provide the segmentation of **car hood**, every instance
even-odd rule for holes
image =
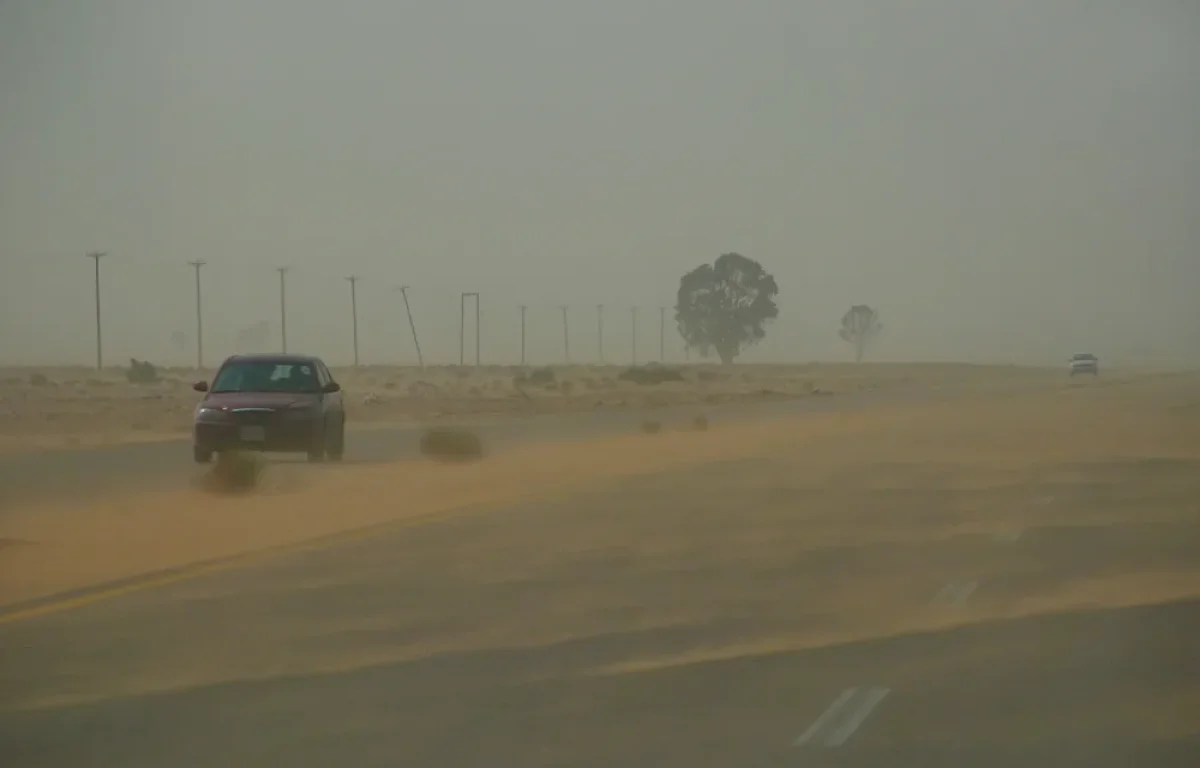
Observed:
[[[319,401],[319,397],[313,394],[241,392],[220,392],[208,394],[203,400],[201,406],[231,410],[247,408],[268,408],[274,410],[282,409],[298,405],[312,404]]]

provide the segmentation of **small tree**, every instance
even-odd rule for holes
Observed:
[[[882,329],[878,313],[868,305],[853,305],[842,317],[839,335],[842,339],[853,345],[855,352],[855,362],[861,362],[869,345],[876,339]]]
[[[779,315],[774,299],[779,292],[775,280],[758,262],[736,253],[725,253],[711,265],[702,265],[681,277],[675,316],[679,331],[688,348],[696,348],[704,358],[715,350],[723,364],[730,364],[743,349],[756,343],[765,337],[765,324]]]

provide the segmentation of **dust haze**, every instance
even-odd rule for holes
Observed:
[[[0,324],[0,361],[11,364],[88,363],[94,356],[91,250],[107,250],[103,280],[106,357],[189,363],[194,325],[192,259],[203,259],[208,356],[232,353],[238,329],[267,321],[271,345],[278,331],[278,266],[288,265],[291,343],[342,364],[350,361],[349,275],[359,275],[361,346],[364,362],[413,361],[396,284],[411,284],[415,317],[431,362],[458,361],[458,292],[483,292],[484,356],[498,363],[518,358],[518,304],[529,304],[529,357],[557,363],[561,355],[560,305],[568,305],[578,359],[595,356],[595,304],[608,304],[612,358],[628,355],[632,305],[645,309],[647,346],[656,346],[658,306],[671,305],[682,273],[729,250],[758,259],[779,280],[781,317],[744,361],[846,360],[851,352],[837,336],[838,318],[853,303],[875,306],[887,326],[875,359],[1061,363],[1072,351],[1092,351],[1111,363],[1159,364],[1197,361],[1200,333],[1194,291],[1200,280],[1195,200],[1200,199],[1200,46],[1200,10],[1185,2],[915,0],[896,7],[873,2],[552,2],[358,3],[145,0],[0,2]]]
[[[1200,4],[1183,0],[757,0],[428,2],[295,0],[0,0],[0,750],[7,766],[413,765],[674,768],[945,765],[1115,768],[1200,765],[1200,518],[1200,215]],[[199,405],[195,387],[230,352],[281,347],[279,269],[286,267],[287,348],[328,360],[335,378],[285,394],[249,381]],[[774,318],[734,365],[688,365],[672,318],[677,296],[682,331],[727,359]],[[100,253],[105,370],[94,372],[95,310],[91,250]],[[479,340],[469,313],[461,367],[458,305],[464,291],[480,296]],[[202,261],[204,361],[196,362],[196,262]],[[420,368],[398,286],[407,286],[426,364]],[[357,291],[360,367],[352,343],[351,286]],[[1088,351],[1099,367],[1066,365]]]

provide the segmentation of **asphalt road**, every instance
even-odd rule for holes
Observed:
[[[1200,658],[1200,603],[1191,601],[1117,609],[1085,607],[1042,615],[852,640],[836,639],[863,618],[871,594],[907,595],[878,609],[893,615],[1001,606],[1097,572],[1176,567],[1194,555],[1199,523],[1148,526],[1137,521],[1083,530],[1031,529],[1009,540],[978,536],[890,545],[833,546],[800,551],[784,570],[757,572],[753,563],[675,562],[664,554],[650,573],[647,558],[604,548],[548,553],[605,516],[631,532],[644,520],[599,498],[587,503],[533,505],[424,526],[408,531],[0,627],[0,754],[6,767],[367,766],[653,768],[755,767],[1192,768],[1200,764],[1197,682]],[[818,628],[831,639],[804,648],[751,648],[708,657],[704,650]],[[701,606],[721,599],[732,581],[736,600],[703,621],[637,614],[636,605]],[[646,479],[625,498],[665,493]],[[596,631],[557,632],[551,618]],[[630,664],[675,656],[675,663]],[[694,529],[710,523],[697,511]]]
[[[187,441],[156,443],[136,443],[93,450],[55,451],[0,457],[0,505],[31,499],[68,496],[83,496],[99,492],[186,486],[197,473]],[[515,443],[539,440],[584,439],[610,433],[630,433],[647,420],[685,424],[702,412],[714,420],[768,418],[774,415],[856,408],[877,402],[911,399],[912,395],[891,395],[815,396],[713,406],[684,406],[645,410],[611,410],[503,419],[471,426],[479,433],[487,449],[499,449]],[[419,458],[418,446],[420,426],[354,430],[348,435],[346,463],[372,463]]]

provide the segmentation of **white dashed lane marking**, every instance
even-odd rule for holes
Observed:
[[[890,693],[890,689],[876,686],[849,688],[843,691],[793,744],[799,747],[838,747],[847,742]]]
[[[1015,543],[1020,540],[1024,533],[1024,529],[1015,529],[1015,530],[993,533],[993,540],[999,543]]]
[[[934,596],[931,603],[958,606],[962,606],[978,587],[978,581],[968,581],[966,582],[951,582],[943,586]]]

